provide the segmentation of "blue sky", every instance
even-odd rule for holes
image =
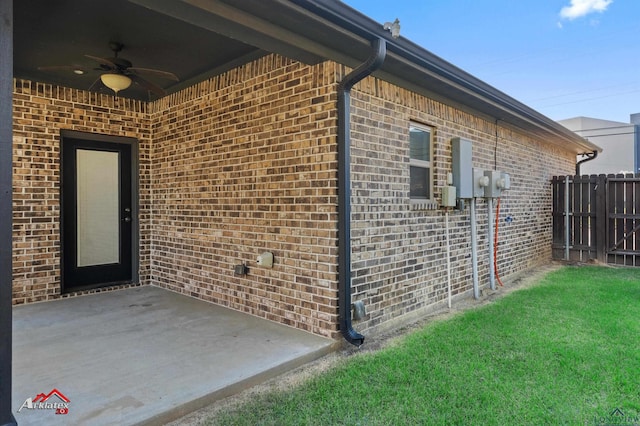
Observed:
[[[381,23],[399,18],[401,27],[401,36],[405,37],[554,120],[584,116],[629,123],[629,114],[640,113],[640,0],[343,0],[348,5]]]

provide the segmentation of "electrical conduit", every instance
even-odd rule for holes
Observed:
[[[497,202],[495,220],[495,232],[494,236],[493,259],[493,268],[497,281],[500,286],[504,286],[500,279],[498,272],[497,256],[498,248],[498,235],[499,223],[500,201],[498,197]],[[489,227],[491,227],[491,223],[489,221]],[[495,282],[494,285],[495,287]]]
[[[474,299],[479,300],[480,296],[478,278],[478,271],[477,248],[477,241],[476,218],[476,198],[472,198],[470,204],[471,238],[472,271],[473,285],[473,289]]]
[[[487,198],[488,223],[487,230],[488,230],[489,258],[489,265],[495,265],[495,253],[494,228],[492,227],[493,221],[493,198]],[[489,272],[490,290],[496,290],[495,277],[495,268],[489,267]]]
[[[450,258],[451,256],[450,251],[451,251],[450,247],[449,224],[449,210],[447,207],[445,210],[445,224],[446,242],[447,264],[447,281],[448,303],[448,308],[451,309],[452,305],[452,299],[451,276],[451,262]]]

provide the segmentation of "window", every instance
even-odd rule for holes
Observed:
[[[412,123],[410,126],[410,199],[418,201],[432,200],[432,168],[431,164],[432,154],[432,130],[428,127]]]

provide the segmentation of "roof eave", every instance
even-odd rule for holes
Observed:
[[[331,60],[354,68],[366,59],[372,41],[379,38],[386,40],[388,55],[383,66],[373,75],[389,82],[427,96],[446,104],[499,123],[524,130],[564,149],[579,153],[601,151],[599,147],[543,115],[403,37],[396,39],[377,22],[338,0],[274,0],[270,3],[254,0],[238,3],[234,0],[128,0],[142,6],[255,46],[266,52],[274,52],[308,63],[316,63],[321,60]],[[278,22],[280,16],[286,16],[316,30],[302,33],[292,27],[292,22]]]
[[[483,115],[543,137],[550,143],[575,152],[577,154],[596,151],[601,152],[601,148],[540,113],[403,37],[395,39],[377,22],[339,1],[331,0],[289,0],[287,1],[301,7],[320,17],[353,33],[358,39],[370,41],[376,38],[386,39],[389,59],[375,75],[384,79],[394,76],[398,78],[394,83],[398,83],[402,80],[411,85],[413,89],[421,88],[426,92],[437,95],[440,101],[482,113]],[[414,73],[398,71],[398,66],[394,66],[394,59],[396,64],[403,63],[405,70],[413,68]],[[424,85],[422,81],[432,82],[437,81],[438,85]]]

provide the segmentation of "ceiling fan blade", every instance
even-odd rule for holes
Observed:
[[[138,74],[148,74],[146,75],[172,80],[177,82],[181,80],[174,74],[170,72],[162,71],[153,69],[134,67],[130,67],[126,70]]]
[[[146,89],[154,93],[159,96],[165,96],[166,94],[165,90],[158,86],[152,83],[137,75],[132,73],[127,75],[135,82]]]
[[[83,67],[70,65],[63,65],[59,66],[46,66],[38,67],[37,69],[41,71],[71,71],[80,70],[84,71]]]
[[[108,59],[89,55],[84,55],[84,56],[112,69],[118,69],[117,65]]]

